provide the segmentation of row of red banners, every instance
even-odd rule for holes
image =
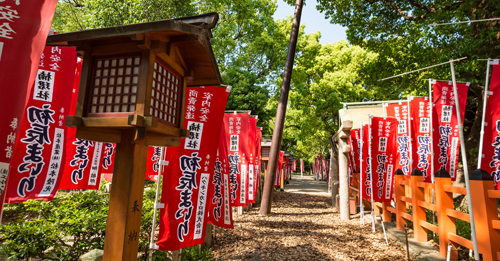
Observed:
[[[390,104],[386,107],[387,117],[373,117],[370,124],[364,125],[362,129],[352,129],[349,140],[350,149],[349,162],[354,172],[362,174],[361,182],[363,198],[371,198],[373,189],[373,199],[377,202],[387,202],[391,200],[395,172],[399,172],[408,177],[413,173],[424,177],[424,182],[433,182],[433,173],[440,169],[446,170],[455,181],[456,177],[458,153],[460,145],[455,99],[451,82],[435,82],[432,102],[427,98],[413,97],[407,101]],[[460,82],[457,86],[460,113],[463,120],[468,88],[468,84]]]
[[[219,87],[206,87],[204,88],[188,88],[187,98],[196,98],[192,105],[197,109],[193,111],[195,116],[204,112],[203,108],[210,108],[210,114],[206,122],[194,121],[186,121],[185,128],[191,131],[191,136],[182,141],[180,147],[167,148],[166,159],[169,163],[165,170],[170,174],[163,182],[162,201],[166,206],[161,212],[160,232],[157,244],[161,250],[167,250],[171,251],[203,243],[205,239],[205,231],[207,223],[226,228],[233,229],[232,207],[245,206],[256,201],[260,180],[260,145],[262,134],[262,130],[256,126],[258,117],[253,117],[246,113],[223,113],[229,92]],[[198,97],[207,97],[211,97],[211,105],[204,98],[198,99]],[[192,146],[196,140],[200,146]]]
[[[183,140],[181,146],[167,149],[155,147],[149,147],[146,179],[157,180],[160,167],[169,174],[163,185],[163,201],[166,207],[162,212],[161,232],[158,244],[164,250],[177,249],[200,243],[204,238],[206,222],[229,229],[233,227],[231,207],[236,206],[245,206],[249,203],[255,203],[260,182],[260,144],[262,129],[256,127],[258,117],[250,117],[249,113],[223,114],[229,92],[226,88],[216,87],[189,87],[186,101],[195,109],[192,120],[186,120],[184,128],[190,130],[190,137]],[[22,202],[29,199],[50,200],[54,197],[58,189],[95,189],[99,188],[101,173],[111,181],[112,175],[115,146],[111,144],[82,140],[75,137],[77,130],[65,127],[65,116],[74,114],[79,83],[81,63],[77,63],[75,48],[46,47],[39,64],[39,68],[33,87],[30,92],[24,116],[19,123],[21,131],[19,136],[9,134],[8,139],[16,145],[8,157],[13,159],[7,181],[7,173],[2,173],[3,185],[7,184],[6,203]],[[47,66],[48,63],[58,64]],[[168,166],[164,162],[171,162]]]
[[[329,180],[330,174],[330,162],[325,159],[320,153],[315,159],[315,163],[313,166],[313,173],[318,180]]]

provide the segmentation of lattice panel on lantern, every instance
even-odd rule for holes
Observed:
[[[88,115],[106,113],[133,113],[135,110],[137,95],[140,60],[139,56],[102,58],[95,59],[94,63],[88,110]]]
[[[177,126],[179,122],[179,111],[182,88],[182,81],[180,76],[173,73],[173,70],[169,68],[161,61],[157,59],[154,66],[151,98],[150,115],[158,118],[173,126]]]

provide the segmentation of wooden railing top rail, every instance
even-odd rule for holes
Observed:
[[[412,199],[411,197],[401,196],[400,195],[400,200],[408,203],[412,203]]]
[[[451,209],[446,209],[446,214],[451,217],[457,218],[464,221],[469,222],[470,222],[470,218],[469,214],[468,214],[458,211]]]
[[[354,187],[349,187],[350,189],[358,192],[359,194],[359,189],[358,189]]]
[[[439,233],[439,229],[438,226],[435,225],[427,222],[423,220],[420,220],[420,225],[425,228],[435,233]]]
[[[417,183],[417,187],[430,189],[434,189],[435,188],[435,184],[434,183],[418,182]]]
[[[465,187],[458,187],[450,185],[446,185],[445,184],[444,189],[446,192],[462,194],[463,195],[467,195],[467,192]]]
[[[388,211],[392,213],[396,213],[396,209],[395,208],[391,206],[387,206],[386,209]]]
[[[425,201],[419,200],[418,201],[419,206],[420,206],[429,210],[433,211],[437,211],[437,206],[434,204],[429,203]]]
[[[448,233],[449,240],[455,243],[463,246],[469,249],[473,249],[473,245],[472,241],[457,235],[453,233]]]
[[[402,212],[401,214],[401,218],[402,217],[410,221],[413,221],[413,216],[407,213]]]
[[[500,197],[500,190],[488,190],[487,193],[488,193],[488,197],[490,198],[494,198],[499,199]]]
[[[500,230],[500,221],[498,220],[492,220],[492,227],[497,230]]]

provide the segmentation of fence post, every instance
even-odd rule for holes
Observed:
[[[405,186],[400,183],[404,180],[404,175],[402,171],[398,169],[395,174],[395,197],[396,205],[395,203],[396,215],[396,225],[397,229],[402,230],[404,229],[404,224],[405,226],[406,222],[401,215],[401,213],[406,213],[406,206],[404,201],[403,200],[402,202],[400,197],[405,195]]]
[[[455,219],[450,217],[446,214],[446,209],[454,209],[453,201],[453,197],[452,193],[447,192],[444,190],[444,186],[451,185],[451,178],[449,174],[446,170],[440,169],[435,174],[435,183],[437,215],[438,221],[439,241],[440,253],[441,257],[446,258],[447,256],[447,247],[450,242],[448,235],[448,233],[452,233],[456,234]],[[458,255],[456,250],[451,251],[450,259],[454,260],[458,260]],[[456,244],[451,243],[456,247]]]
[[[382,217],[383,221],[387,222],[391,222],[391,212],[387,210],[388,209],[386,208],[391,206],[390,202],[383,202],[382,205],[382,209],[383,209],[382,213]]]
[[[424,208],[420,207],[418,201],[420,200],[425,201],[425,195],[424,188],[418,187],[418,182],[423,182],[423,177],[422,172],[418,169],[414,169],[411,173],[410,181],[412,194],[412,210],[413,222],[414,238],[419,242],[427,242],[427,230],[420,225],[420,220],[426,221],[426,213]]]
[[[485,171],[481,169],[477,169],[470,175],[470,189],[475,192],[471,194],[472,203],[475,222],[477,234],[478,250],[483,256],[483,260],[487,261],[490,260],[497,260],[497,254],[500,250],[500,233],[492,227],[492,220],[498,220],[497,204],[496,199],[488,197],[488,190],[494,190],[493,177]]]

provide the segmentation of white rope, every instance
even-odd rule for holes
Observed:
[[[452,22],[448,23],[432,24],[429,24],[429,26],[447,25],[457,24],[464,23],[480,22],[496,20],[500,20],[500,18],[491,18],[489,19],[470,20],[468,21]]]
[[[430,66],[415,70],[396,75],[382,79],[376,80],[378,81],[382,81],[394,78],[408,74],[409,74],[420,71],[435,67],[443,65],[449,64],[452,62],[454,62],[462,60],[467,59],[467,57],[463,57],[461,58],[457,58],[459,59],[452,60],[442,63]]]

